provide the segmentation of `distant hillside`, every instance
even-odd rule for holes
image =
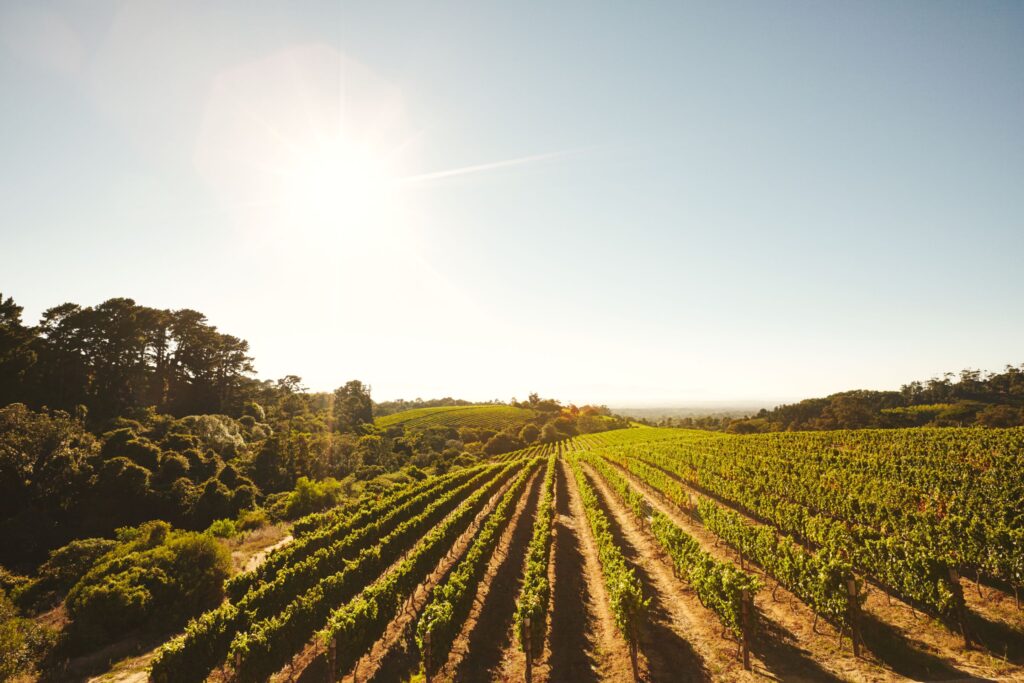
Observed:
[[[518,427],[537,416],[537,411],[528,409],[504,405],[484,404],[482,405],[448,406],[411,409],[375,419],[376,426],[383,428],[398,426],[405,428],[421,428],[434,426],[480,428],[499,431],[511,426]]]
[[[719,402],[690,405],[677,405],[630,407],[618,407],[612,406],[611,410],[616,414],[635,419],[644,419],[655,422],[667,419],[711,417],[720,418],[738,418],[745,417],[758,412],[759,410],[772,407],[774,403],[767,402],[757,403],[740,403]]]
[[[721,430],[739,433],[786,431],[921,427],[956,427],[979,426],[994,428],[1024,426],[1024,365],[1017,367],[1009,365],[1000,373],[984,373],[978,370],[966,369],[957,374],[949,373],[924,382],[916,381],[904,385],[897,391],[852,390],[778,406],[770,410],[764,408],[739,420],[730,415],[698,417],[665,418],[660,423],[669,426]]]

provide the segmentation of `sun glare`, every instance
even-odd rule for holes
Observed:
[[[399,201],[395,177],[381,155],[362,143],[343,135],[337,136],[298,152],[289,167],[283,170],[280,200],[283,210],[296,231],[318,233],[340,231],[349,239],[356,239],[360,233],[381,235],[397,228],[397,208]]]

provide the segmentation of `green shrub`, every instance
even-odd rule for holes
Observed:
[[[127,427],[123,427],[109,432],[104,435],[104,441],[101,450],[101,455],[105,458],[115,457],[124,455],[124,451],[129,441],[135,439],[137,435],[133,429]]]
[[[173,451],[166,451],[161,458],[157,478],[162,482],[173,482],[182,477],[187,477],[189,470],[189,462],[187,458]]]
[[[265,510],[261,508],[245,510],[240,513],[235,523],[236,528],[240,531],[248,531],[258,529],[268,525],[270,522],[269,516]]]
[[[318,481],[313,481],[306,477],[300,477],[293,492],[289,495],[285,508],[285,515],[287,519],[295,519],[305,515],[324,510],[337,504],[342,496],[342,484],[335,479],[329,478]]]
[[[105,555],[118,546],[118,542],[110,539],[97,538],[78,539],[50,553],[49,558],[39,569],[37,579],[11,592],[12,596],[23,609],[43,609],[49,607],[63,597],[79,579],[83,576]]]
[[[214,521],[207,529],[205,533],[209,534],[215,537],[222,538],[230,538],[237,534],[237,528],[235,522],[230,519],[220,519]]]
[[[266,417],[263,407],[258,403],[250,401],[243,406],[243,412],[244,416],[253,418],[257,421],[261,422],[265,421]]]
[[[161,451],[158,446],[147,439],[143,438],[138,438],[129,441],[125,444],[120,454],[126,457],[134,463],[151,471],[156,471],[159,466]]]
[[[175,432],[169,434],[162,440],[163,448],[182,452],[192,449],[197,449],[199,445],[199,439],[190,434]]]
[[[540,429],[536,424],[528,423],[519,431],[519,438],[525,446],[531,444],[537,441],[540,436]]]
[[[29,619],[21,617],[3,590],[0,590],[0,680],[6,681],[17,676],[31,677],[40,662],[56,642],[56,634],[52,631],[39,626]]]
[[[253,485],[246,483],[233,490],[231,498],[231,507],[232,513],[236,515],[247,509],[251,508],[255,505],[257,498],[257,491]]]
[[[14,573],[0,565],[0,590],[9,593],[31,582],[29,577]]]
[[[219,603],[223,596],[223,585],[230,572],[231,562],[228,550],[212,536],[189,532],[173,531],[164,523],[157,522],[119,531],[120,546],[106,555],[70,590],[66,603],[72,621],[67,632],[75,645],[98,646],[135,629],[165,632],[181,626],[188,618]]]
[[[209,525],[213,520],[233,516],[232,501],[232,494],[229,488],[217,479],[210,478],[203,486],[202,492],[196,500],[191,509],[189,515],[195,527],[202,528]]]

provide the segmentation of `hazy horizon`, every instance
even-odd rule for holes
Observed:
[[[1024,4],[907,2],[836,5],[736,3],[598,6],[588,3],[477,5],[396,3],[258,2],[225,3],[7,2],[0,9],[0,122],[6,154],[0,164],[0,290],[25,308],[25,322],[35,325],[43,309],[69,301],[90,306],[121,295],[151,307],[199,309],[221,330],[248,340],[261,379],[298,374],[312,390],[329,390],[354,377],[372,385],[375,399],[451,396],[478,401],[529,394],[627,407],[786,402],[851,389],[887,389],[966,368],[996,371],[1023,361],[1024,317],[1013,314],[1024,296]]]

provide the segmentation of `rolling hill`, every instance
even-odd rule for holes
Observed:
[[[414,409],[376,418],[375,423],[378,427],[385,428],[400,426],[404,428],[415,427],[420,428],[434,426],[484,428],[498,431],[510,425],[521,426],[538,414],[535,410],[497,404],[482,404],[480,405],[432,407]]]

